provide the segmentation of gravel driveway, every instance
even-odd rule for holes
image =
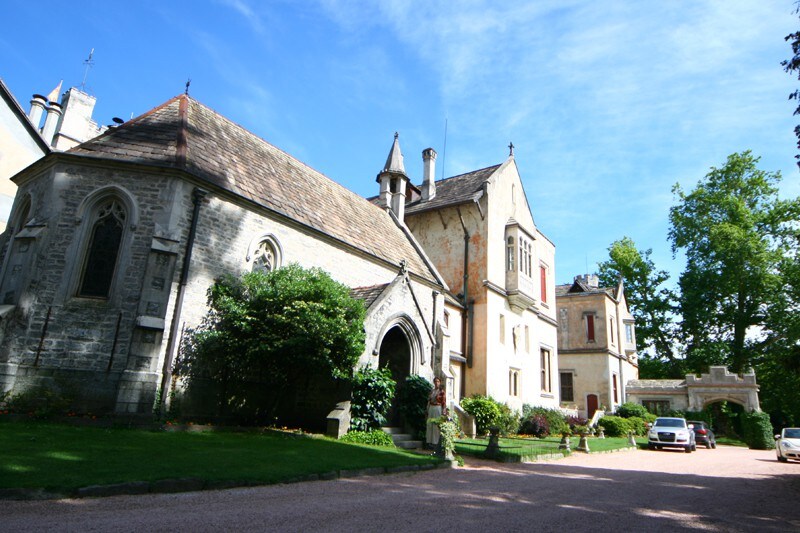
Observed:
[[[647,531],[800,531],[800,463],[777,463],[774,452],[720,446],[715,450],[700,449],[691,455],[678,451],[637,451],[573,456],[555,462],[515,465],[506,465],[470,459],[466,468],[219,491],[52,501],[0,502],[0,531],[207,531],[211,530],[310,531]]]

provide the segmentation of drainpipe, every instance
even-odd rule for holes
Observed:
[[[192,193],[193,209],[191,224],[186,247],[173,315],[162,373],[161,388],[161,406],[165,405],[171,378],[173,361],[178,342],[178,335],[183,303],[189,272],[200,209],[202,201],[207,194],[205,190],[195,188]]]
[[[468,368],[472,368],[473,363],[472,358],[471,344],[472,338],[472,313],[471,306],[468,299],[468,286],[469,276],[468,272],[469,258],[469,244],[470,236],[462,216],[460,209],[457,209],[458,214],[464,235],[463,287],[463,294],[462,303],[467,314],[462,318],[462,343]],[[469,330],[469,337],[466,335]]]

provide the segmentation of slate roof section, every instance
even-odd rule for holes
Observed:
[[[556,286],[556,297],[586,295],[601,294],[605,294],[613,299],[615,296],[615,288],[602,287],[594,288],[590,287],[579,281],[575,281],[574,283],[559,285]]]
[[[479,199],[483,193],[483,185],[501,165],[500,164],[444,179],[435,182],[436,190],[436,195],[433,199],[406,204],[405,214],[410,215],[436,209],[463,204]]]
[[[366,309],[369,309],[376,300],[385,290],[389,284],[382,284],[366,287],[359,287],[351,289],[350,294],[353,298],[363,301]]]
[[[185,95],[180,95],[146,113],[68,151],[83,156],[185,170],[198,178],[288,217],[316,230],[398,266],[403,259],[407,261],[409,271],[435,282],[437,277],[388,213],[202,104]]]

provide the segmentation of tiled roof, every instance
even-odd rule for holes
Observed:
[[[607,287],[598,287],[596,288],[590,287],[579,281],[570,284],[556,285],[556,296],[559,297],[578,295],[605,294],[613,299],[615,295],[615,289]]]
[[[147,113],[70,150],[74,154],[112,160],[181,169],[212,184],[300,222],[311,228],[399,266],[401,260],[406,260],[410,271],[430,280],[437,279],[408,238],[386,211],[376,206],[188,96],[180,95]]]
[[[368,309],[383,292],[389,284],[381,284],[367,287],[359,287],[351,289],[350,294],[353,298],[364,301],[365,308]]]
[[[405,205],[405,211],[406,215],[422,212],[443,207],[462,204],[481,197],[483,189],[483,185],[501,165],[493,166],[444,179],[435,182],[436,194],[433,199],[426,201],[419,201]]]

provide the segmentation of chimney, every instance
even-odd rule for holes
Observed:
[[[59,103],[51,102],[48,108],[44,126],[42,130],[42,136],[49,146],[52,143],[58,121],[62,113]]]
[[[33,126],[38,130],[40,129],[41,118],[47,103],[46,97],[39,94],[34,94],[30,102],[31,106],[28,117]]]
[[[428,148],[422,151],[423,163],[423,173],[422,196],[422,200],[425,201],[429,200],[435,197],[436,193],[435,178],[435,161],[438,153],[432,148]]]
[[[392,190],[391,203],[391,208],[392,210],[400,221],[404,221],[404,212],[406,196],[406,179],[397,178],[392,180],[392,189],[398,189],[396,190]]]
[[[599,288],[599,276],[595,274],[587,274],[575,276],[575,281],[579,281],[585,284],[587,287],[596,289]]]

